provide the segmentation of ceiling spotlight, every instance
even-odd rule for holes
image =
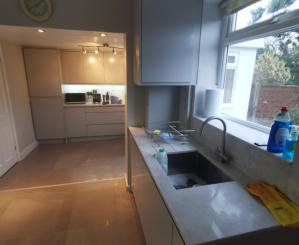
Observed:
[[[113,55],[117,55],[117,50],[116,52],[115,48],[113,48]]]
[[[85,55],[87,53],[86,48],[85,50],[83,46],[82,49],[82,53]]]
[[[44,33],[46,31],[42,29],[37,29],[37,32],[42,33]]]
[[[106,37],[108,35],[104,33],[101,33],[100,36],[102,37]]]
[[[99,54],[99,47],[97,47],[97,48],[94,52],[95,54]]]

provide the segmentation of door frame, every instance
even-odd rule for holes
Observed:
[[[16,129],[15,120],[13,113],[12,105],[11,100],[8,84],[8,80],[7,78],[5,62],[3,53],[1,41],[0,43],[0,64],[3,75],[3,79],[5,91],[6,98],[8,109],[9,120],[11,125],[13,140],[15,144],[15,146],[17,157],[17,162],[20,161],[21,161],[21,156],[19,147],[19,143],[17,137]]]

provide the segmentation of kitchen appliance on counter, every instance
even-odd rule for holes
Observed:
[[[93,94],[93,102],[94,104],[98,104],[101,103],[102,99],[101,98],[101,94]]]
[[[65,93],[65,103],[68,104],[82,104],[86,103],[86,94],[84,93]]]

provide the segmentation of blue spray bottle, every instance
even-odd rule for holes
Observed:
[[[291,131],[286,141],[286,143],[283,149],[283,153],[282,157],[287,160],[291,162],[292,160],[293,162],[295,147],[296,149],[296,145],[298,138],[298,126],[296,125],[291,125]]]

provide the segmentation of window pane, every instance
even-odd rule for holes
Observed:
[[[227,61],[224,88],[225,90],[224,103],[231,103],[231,107],[224,107],[223,112],[240,119],[255,122],[270,127],[275,116],[282,106],[288,106],[294,124],[299,124],[299,29],[298,31],[288,32],[246,42],[236,44],[229,46],[228,56],[238,53],[238,61],[234,67]]]
[[[228,56],[227,62],[230,63],[235,63],[235,56],[229,55],[231,56]]]
[[[235,30],[238,30],[251,25],[271,18],[275,15],[282,13],[285,11],[291,11],[297,9],[299,9],[299,0],[262,0],[252,5],[237,12],[236,17],[236,23]]]
[[[235,74],[235,70],[233,69],[227,69],[226,72],[225,76],[224,91],[224,98],[223,102],[226,103],[231,103],[232,101],[232,92],[234,80]]]

